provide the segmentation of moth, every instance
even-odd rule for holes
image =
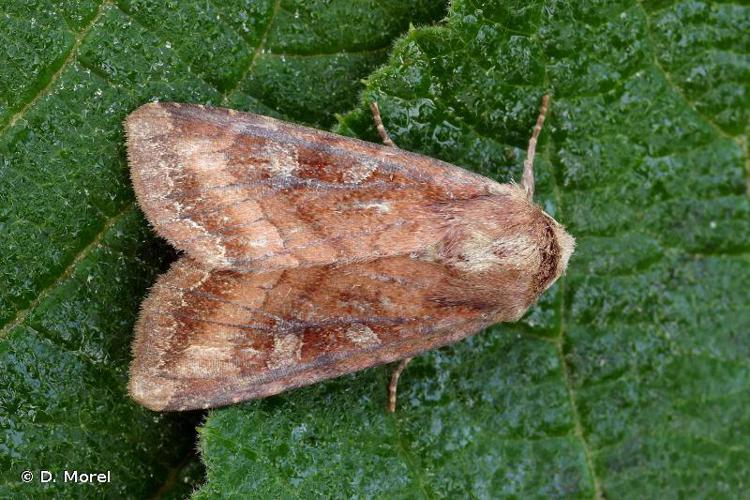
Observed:
[[[215,407],[270,395],[381,364],[401,361],[390,382],[389,409],[394,410],[398,377],[408,360],[420,353],[455,342],[498,322],[516,321],[565,271],[575,240],[533,201],[533,159],[548,103],[545,96],[529,145],[521,184],[502,184],[445,162],[396,148],[386,133],[376,104],[372,105],[376,125],[386,145],[373,144],[249,113],[180,103],[147,103],[126,118],[127,153],[137,201],[155,230],[185,254],[159,279],[144,302],[135,330],[129,388],[132,398],[152,410],[185,410]]]

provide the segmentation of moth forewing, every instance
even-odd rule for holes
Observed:
[[[506,186],[451,165],[427,157],[279,121],[268,117],[222,109],[175,103],[149,103],[135,111],[126,119],[127,149],[137,200],[158,233],[207,267],[251,271],[339,264],[420,251],[434,240],[444,221],[434,212],[435,201],[467,199],[509,191]]]
[[[140,107],[126,122],[131,170],[138,200],[155,229],[187,253],[159,280],[145,302],[136,329],[130,387],[133,398],[156,411],[212,407],[269,395],[380,364],[403,359],[458,340],[498,321],[516,321],[564,271],[575,244],[564,228],[532,202],[533,185],[500,184],[438,160],[245,113],[190,105],[156,103]]]
[[[461,275],[440,264],[408,257],[390,257],[367,263],[267,272],[208,271],[189,257],[182,257],[157,283],[144,304],[136,330],[130,388],[133,397],[147,407],[158,410],[178,410],[219,406],[242,400],[268,396],[292,388],[396,360],[456,341],[494,322],[479,300],[466,300],[465,291],[458,284]]]

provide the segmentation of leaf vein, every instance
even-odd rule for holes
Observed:
[[[681,87],[673,80],[672,75],[663,65],[657,54],[657,45],[653,37],[650,17],[643,4],[643,0],[636,0],[636,4],[640,9],[644,17],[644,21],[646,29],[646,36],[651,46],[651,56],[653,64],[662,74],[666,83],[672,90],[677,95],[688,105],[688,107],[719,135],[733,140],[739,144],[739,139],[725,131],[712,119],[699,111],[694,101],[689,98]]]
[[[59,66],[50,77],[47,83],[40,88],[38,92],[25,103],[21,105],[15,113],[11,117],[6,124],[0,127],[0,135],[2,135],[16,124],[29,110],[37,101],[49,93],[64,71],[68,67],[76,60],[78,50],[86,37],[94,26],[102,16],[105,10],[105,7],[111,4],[113,0],[104,0],[100,5],[88,24],[78,32],[74,39],[74,43],[66,56],[62,61]]]
[[[226,103],[229,97],[238,91],[241,84],[254,67],[260,55],[265,48],[268,36],[279,12],[281,4],[281,0],[276,0],[274,6],[273,10],[260,41],[253,54],[246,68],[242,72],[235,84],[224,92],[222,101]]]
[[[29,314],[60,285],[72,275],[81,261],[87,257],[98,245],[111,227],[123,217],[131,210],[135,208],[135,202],[130,202],[124,206],[121,210],[106,220],[102,227],[89,243],[86,244],[73,258],[59,276],[46,287],[38,292],[35,298],[24,308],[16,312],[16,316],[0,327],[0,339],[4,338],[13,329],[23,323]]]
[[[142,29],[146,32],[152,35],[160,42],[167,42],[160,32],[145,25],[137,16],[126,10],[119,4],[114,4],[118,11],[131,20]],[[175,49],[174,53],[179,61],[186,65],[191,76],[194,76],[207,85],[215,90],[219,90],[216,86],[205,78],[200,72],[194,73],[192,70],[192,64],[183,57],[179,49],[179,45],[175,44]]]

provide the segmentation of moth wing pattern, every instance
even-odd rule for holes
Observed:
[[[174,103],[148,103],[131,114],[126,121],[127,147],[132,179],[140,206],[158,233],[208,268],[254,270],[288,269],[360,261],[420,251],[441,232],[443,220],[435,215],[435,205],[512,191],[511,187],[432,158],[284,122],[268,117],[225,109]]]
[[[395,256],[368,263],[254,273],[207,269],[188,257],[182,257],[159,280],[144,303],[136,329],[129,390],[134,399],[153,410],[180,410],[214,407],[262,397],[417,354],[459,340],[497,321],[483,304],[463,299],[467,293],[454,271],[437,263]]]

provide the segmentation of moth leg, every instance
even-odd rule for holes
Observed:
[[[392,413],[395,412],[396,407],[397,395],[397,391],[398,381],[401,374],[408,364],[413,358],[405,358],[399,362],[398,366],[393,370],[391,377],[390,383],[388,389],[388,393],[389,393],[387,410]]]
[[[391,139],[388,134],[383,124],[378,105],[376,101],[372,101],[370,104],[370,107],[377,130],[381,138],[383,143],[387,146],[398,148],[395,144]]]
[[[542,101],[538,118],[530,138],[522,176],[521,186],[525,189],[528,199],[532,201],[535,184],[533,169],[533,163],[535,155],[537,142],[543,126],[548,108],[549,99],[549,95],[544,95]]]

